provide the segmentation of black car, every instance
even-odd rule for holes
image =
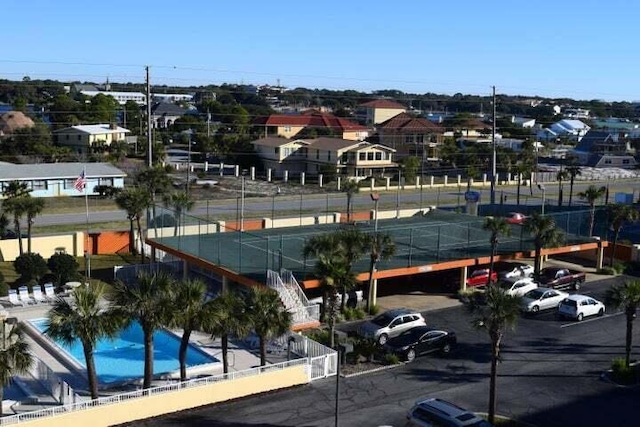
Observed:
[[[405,360],[412,361],[418,356],[436,351],[444,354],[448,354],[457,342],[456,336],[454,332],[450,332],[426,326],[417,326],[406,331],[397,337],[391,338],[387,341],[384,347],[387,352],[396,354]]]

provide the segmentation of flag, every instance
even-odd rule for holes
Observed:
[[[77,178],[74,183],[74,187],[77,191],[81,192],[85,189],[86,183],[85,170],[83,170],[79,176]]]

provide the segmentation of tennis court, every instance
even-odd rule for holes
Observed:
[[[374,233],[374,221],[360,221],[352,225],[340,224],[318,224],[310,226],[278,228],[240,232],[207,233],[202,231],[197,234],[163,237],[150,240],[202,259],[263,283],[267,269],[277,270],[284,268],[292,271],[298,280],[312,279],[316,259],[302,257],[303,248],[307,240],[314,235],[330,232],[342,227],[356,227],[365,233]],[[396,253],[391,259],[380,261],[379,270],[414,267],[456,260],[490,256],[490,233],[483,229],[484,218],[442,210],[435,210],[428,213],[406,218],[378,220],[378,232],[391,235],[396,245]],[[555,213],[557,226],[565,231],[565,244],[570,246],[593,241],[586,237],[587,211]],[[511,225],[511,236],[500,236],[498,255],[534,250],[533,240],[521,225]],[[353,266],[357,273],[369,271],[369,260],[366,255]],[[188,221],[192,224],[198,222],[198,228],[207,231],[209,225],[199,218],[191,217]]]

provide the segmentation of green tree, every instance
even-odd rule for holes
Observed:
[[[323,300],[321,314],[321,318],[323,321],[327,312],[329,293],[333,290],[329,286],[334,287],[336,283],[327,280],[323,281],[322,276],[327,274],[324,270],[333,263],[333,259],[339,258],[342,254],[342,249],[336,233],[328,233],[324,234],[318,234],[314,235],[306,241],[302,251],[305,259],[313,255],[316,259],[316,274],[320,279],[322,296]]]
[[[44,199],[40,198],[34,198],[29,196],[24,198],[23,203],[24,203],[23,208],[26,216],[27,222],[27,236],[28,240],[27,247],[27,252],[32,253],[32,228],[35,221],[35,217],[42,213],[44,209],[45,205]]]
[[[610,228],[614,233],[610,257],[610,266],[613,266],[619,234],[625,223],[638,221],[640,218],[640,214],[636,207],[619,203],[608,205],[608,216]]]
[[[402,168],[402,172],[406,181],[410,182],[414,182],[418,171],[421,164],[421,160],[415,156],[410,156],[401,160],[400,164]]]
[[[539,275],[541,267],[541,254],[543,248],[554,247],[558,246],[562,241],[564,236],[556,227],[554,218],[550,216],[543,216],[538,213],[535,213],[526,219],[524,225],[524,230],[534,238],[535,253],[534,268],[534,275]]]
[[[78,339],[81,343],[84,354],[91,398],[95,399],[99,398],[97,375],[94,359],[94,352],[97,341],[104,338],[111,338],[117,335],[120,329],[124,324],[123,319],[117,316],[114,312],[103,309],[102,303],[106,293],[106,288],[100,284],[95,284],[88,286],[81,286],[73,290],[72,300],[68,300],[58,296],[48,313],[45,334],[56,340],[62,341],[65,345],[70,346]]]
[[[55,277],[55,282],[57,286],[61,286],[67,282],[77,278],[79,265],[75,258],[71,255],[63,253],[56,253],[47,260],[47,265],[49,269]]]
[[[589,205],[590,209],[589,224],[589,236],[593,236],[593,231],[595,219],[595,205],[596,201],[604,195],[606,191],[606,187],[598,187],[591,185],[583,192],[578,193],[578,196],[582,199],[587,201]]]
[[[371,312],[373,307],[373,303],[376,299],[377,293],[377,286],[374,286],[374,277],[378,263],[382,260],[386,260],[391,258],[395,254],[396,248],[393,238],[388,233],[375,233],[370,235],[367,245],[370,258],[369,279],[367,297],[367,312]]]
[[[89,104],[89,110],[88,112],[89,118],[92,122],[101,123],[115,123],[117,110],[121,109],[119,103],[111,96],[100,93],[91,98]]]
[[[607,291],[605,297],[605,301],[607,305],[624,310],[626,318],[625,362],[625,366],[629,369],[632,348],[633,328],[633,323],[636,317],[636,313],[640,305],[640,281],[634,280],[632,281],[627,281],[622,285],[618,285],[614,286]]]
[[[474,327],[487,331],[491,342],[491,359],[490,378],[489,397],[488,420],[492,425],[495,421],[495,417],[497,405],[497,391],[498,363],[500,360],[500,353],[502,341],[506,332],[509,328],[514,329],[521,311],[520,297],[514,296],[507,294],[505,290],[497,286],[492,286],[487,288],[484,295],[484,304],[473,298],[470,302],[469,307],[474,316],[472,323]]]
[[[489,273],[487,280],[487,286],[491,284],[491,279],[494,268],[494,259],[496,254],[500,236],[511,236],[511,228],[504,218],[487,217],[483,225],[483,229],[489,231],[491,234],[490,241],[491,249]]]
[[[229,364],[228,361],[228,350],[229,336],[244,337],[250,332],[250,319],[246,304],[246,300],[242,294],[227,290],[214,299],[209,307],[209,312],[205,320],[204,327],[204,331],[216,337],[220,337],[223,363],[223,372],[228,373]]]
[[[162,198],[165,205],[173,210],[175,221],[174,235],[177,236],[180,228],[184,213],[191,211],[195,203],[186,192],[174,192],[167,194]]]
[[[247,311],[250,317],[250,323],[259,339],[260,357],[261,366],[266,366],[266,341],[273,338],[281,336],[288,331],[292,323],[292,316],[290,312],[286,310],[277,292],[273,289],[262,287],[252,287],[247,304]]]
[[[164,193],[168,191],[171,185],[171,180],[169,176],[167,168],[159,165],[157,165],[150,168],[146,168],[142,170],[135,176],[135,180],[138,186],[147,190],[151,197],[150,205],[146,207],[151,207],[153,216],[155,219],[156,213],[156,205],[155,207],[157,193],[158,194]]]
[[[581,175],[581,167],[576,164],[572,162],[568,167],[567,165],[566,171],[568,172],[570,181],[570,189],[569,200],[568,205],[571,206],[572,204],[573,191],[574,187],[575,179],[577,176]]]
[[[47,264],[43,257],[38,253],[24,253],[16,258],[13,263],[15,272],[21,275],[20,280],[21,283],[26,283],[32,280],[39,281],[42,276],[47,273],[48,269]]]
[[[7,229],[9,224],[9,221],[4,212],[0,215],[0,239],[6,238],[5,237],[7,233]]]
[[[5,198],[2,205],[3,211],[8,214],[13,216],[13,221],[16,235],[18,236],[19,252],[21,256],[24,253],[21,232],[21,219],[25,212],[25,198],[30,197],[29,193],[30,191],[26,183],[27,182],[16,181],[11,181],[6,186],[3,191]]]
[[[135,320],[139,322],[143,332],[144,340],[144,368],[143,389],[151,388],[153,376],[154,351],[153,334],[166,323],[166,305],[168,289],[174,285],[174,280],[169,276],[163,273],[155,273],[153,274],[140,274],[135,283],[127,284],[120,281],[116,281],[109,296],[115,314],[129,320]]]
[[[3,399],[3,392],[4,386],[8,385],[11,381],[13,376],[17,374],[27,374],[33,362],[33,357],[28,344],[25,340],[22,332],[22,328],[20,324],[12,327],[7,335],[6,331],[7,323],[2,323],[4,341],[0,350],[0,403]],[[2,416],[2,405],[0,405],[0,416]]]
[[[359,184],[354,180],[345,179],[342,185],[342,192],[346,193],[347,201],[347,221],[349,224],[352,220],[352,202],[353,196],[358,192]]]
[[[556,173],[556,179],[558,182],[558,206],[562,206],[563,200],[563,182],[570,176],[568,171],[566,170],[561,170]]]
[[[136,225],[140,245],[142,263],[145,263],[144,242],[141,220],[145,211],[152,202],[151,195],[147,190],[137,187],[128,187],[121,191],[117,194],[115,200],[118,207],[126,211],[128,220],[130,221],[130,250],[132,254],[137,255],[135,241],[134,222]]]
[[[342,250],[347,269],[344,278],[340,283],[342,294],[340,304],[340,311],[344,312],[346,304],[346,300],[347,294],[352,288],[356,286],[357,282],[353,273],[353,265],[367,253],[369,240],[368,236],[358,229],[349,227],[339,229],[336,233],[336,237]]]

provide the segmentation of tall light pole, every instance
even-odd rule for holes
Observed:
[[[378,204],[380,196],[379,193],[371,193],[370,196],[372,201],[374,201],[374,233],[377,233],[378,229]]]
[[[545,195],[546,189],[544,185],[542,184],[537,184],[538,188],[542,191],[542,200],[541,215],[543,215],[544,217],[545,211]]]
[[[496,91],[495,86],[492,86],[492,96],[493,100],[492,105],[492,159],[491,184],[491,192],[490,199],[492,207],[495,203],[496,183],[497,168],[496,141]]]
[[[240,231],[243,232],[244,230],[244,217],[245,195],[245,178],[244,171],[243,171],[241,179],[241,198],[240,219]]]
[[[148,167],[151,168],[153,163],[152,152],[152,139],[151,116],[151,100],[149,66],[145,66],[146,74],[146,89],[147,93],[146,96],[147,128],[147,151],[148,149],[147,157]]]
[[[193,133],[192,129],[188,129],[188,151],[187,172],[187,176],[185,189],[187,196],[189,196],[190,186],[191,161],[191,153],[192,137],[192,133]]]

